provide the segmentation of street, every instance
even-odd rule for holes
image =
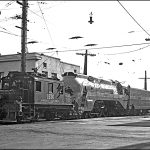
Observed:
[[[122,148],[129,149],[150,149],[150,120],[149,116],[145,117],[139,116],[129,116],[127,117],[111,117],[103,118],[83,119],[79,120],[51,121],[40,122],[21,124],[4,125],[0,125],[1,130],[0,135],[0,148],[3,149],[124,149]]]

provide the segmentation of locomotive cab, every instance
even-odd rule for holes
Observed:
[[[64,95],[64,86],[62,81],[57,80],[33,74],[34,73],[27,73],[23,74],[20,72],[11,72],[5,77],[3,77],[2,82],[2,88],[0,91],[0,120],[12,120],[20,122],[21,121],[27,120],[32,121],[30,120],[42,119],[51,120],[55,118],[63,118],[67,114],[68,116],[71,111],[73,111],[73,105],[74,104],[70,103],[70,98],[66,99]]]

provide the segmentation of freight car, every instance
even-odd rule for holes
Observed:
[[[69,116],[76,116],[73,105],[70,100],[69,97],[65,97],[64,84],[63,82],[57,79],[47,78],[40,74],[30,73],[26,73],[24,74],[20,72],[9,72],[9,74],[1,79],[0,99],[0,120],[7,121],[15,121],[19,122],[26,121],[31,121],[39,119],[53,120],[55,118],[63,119]]]
[[[78,112],[82,118],[98,117],[103,116],[116,116],[135,115],[139,115],[148,113],[150,109],[150,91],[143,90],[134,88],[129,87],[131,86],[124,87],[126,86],[122,86],[120,82],[111,80],[111,81],[100,79],[94,77],[81,74],[76,74],[72,72],[67,72],[63,74],[63,80],[65,87],[65,93],[71,96],[71,102],[75,104],[75,108]]]

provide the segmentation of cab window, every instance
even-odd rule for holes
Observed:
[[[53,83],[48,83],[48,93],[53,93]]]
[[[40,81],[36,81],[36,91],[42,92],[41,91],[41,82]]]

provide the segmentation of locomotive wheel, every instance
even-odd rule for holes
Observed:
[[[22,121],[23,117],[18,115],[19,116],[16,116],[17,123],[22,123]]]
[[[45,119],[48,121],[54,120],[55,117],[55,113],[54,112],[46,111],[45,114]]]
[[[62,114],[61,119],[64,119],[65,120],[69,118],[70,116],[69,117],[69,112],[65,112],[64,114],[63,112],[63,116]]]
[[[106,117],[107,116],[104,111],[105,110],[101,110],[101,111],[98,116],[101,117]]]
[[[89,118],[89,113],[88,112],[84,112],[82,115],[82,118],[86,119]]]

